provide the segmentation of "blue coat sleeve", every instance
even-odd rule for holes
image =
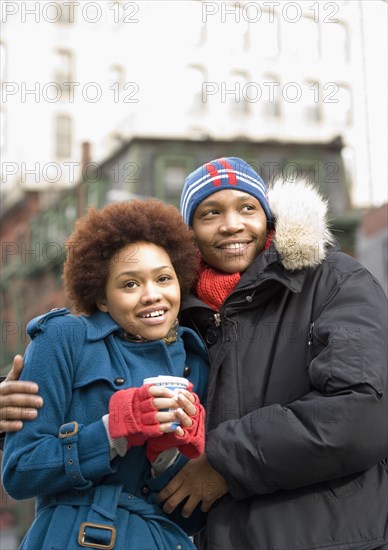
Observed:
[[[114,471],[109,459],[109,444],[102,420],[96,421],[86,425],[78,424],[78,432],[71,437],[59,438],[59,427],[72,419],[66,416],[73,397],[73,380],[78,361],[82,356],[82,351],[85,339],[85,330],[83,324],[78,317],[60,314],[61,310],[55,315],[48,315],[29,323],[28,331],[32,339],[25,353],[25,365],[21,378],[37,382],[44,404],[35,421],[26,423],[20,432],[7,434],[4,447],[3,466],[3,482],[6,490],[14,499],[25,499],[41,495],[47,495],[65,491],[72,487],[78,489],[90,487],[95,480]]]

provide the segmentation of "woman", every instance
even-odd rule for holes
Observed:
[[[37,497],[37,516],[22,544],[22,549],[129,548],[195,548],[188,536],[200,527],[200,514],[186,521],[178,512],[175,517],[178,524],[162,512],[155,494],[182,466],[187,459],[201,456],[204,444],[204,413],[198,399],[205,394],[208,367],[207,356],[200,339],[191,330],[178,327],[177,319],[181,296],[189,291],[196,273],[197,257],[191,234],[175,208],[154,200],[111,204],[100,211],[92,209],[79,221],[69,240],[64,272],[65,286],[78,316],[65,309],[56,310],[30,321],[27,330],[32,340],[26,352],[23,379],[39,382],[39,388],[45,404],[34,423],[28,423],[21,432],[6,435],[3,464],[3,481],[8,494],[17,499]],[[143,379],[159,375],[170,375],[189,378],[191,384],[176,397],[165,387],[143,385]]]

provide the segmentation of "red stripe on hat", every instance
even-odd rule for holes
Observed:
[[[221,175],[220,177],[217,169],[213,164],[209,163],[205,165],[205,169],[207,170],[211,177],[217,177],[218,175],[218,178],[214,179],[213,184],[215,186],[220,186],[221,184]]]
[[[233,185],[237,185],[237,178],[235,173],[234,172],[232,173],[228,173],[228,180],[229,184]],[[217,162],[219,162],[223,167],[227,169],[234,170],[232,166],[224,159],[218,159]]]

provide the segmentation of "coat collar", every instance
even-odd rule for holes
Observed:
[[[318,266],[326,258],[327,250],[333,243],[334,239],[329,229],[327,219],[327,202],[319,194],[313,185],[303,180],[296,182],[290,182],[277,178],[269,188],[269,201],[275,224],[275,234],[273,240],[273,244],[282,264],[286,270],[295,271]]]
[[[82,315],[81,317],[86,327],[86,337],[88,341],[92,342],[96,341],[101,340],[110,334],[116,331],[118,332],[122,330],[120,326],[114,321],[110,315],[104,312],[98,312],[90,316]]]
[[[121,332],[122,328],[113,320],[109,314],[100,311],[91,316],[82,315],[81,317],[86,327],[86,339],[91,342],[95,342],[103,339],[114,332]],[[184,342],[186,350],[192,351],[207,358],[206,350],[201,340],[194,331],[186,327],[179,326],[178,333]],[[133,343],[134,346],[139,346],[139,343]],[[149,344],[153,342],[151,341],[146,343]]]
[[[307,269],[301,269],[294,271],[285,269],[281,256],[276,248],[275,243],[272,243],[269,249],[259,255],[242,275],[241,279],[237,285],[236,289],[252,286],[257,286],[258,282],[263,283],[268,280],[277,281],[284,285],[292,291],[297,293],[301,291],[307,273]]]

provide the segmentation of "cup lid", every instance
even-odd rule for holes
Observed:
[[[166,385],[170,384],[177,385],[179,384],[185,387],[189,384],[189,380],[186,378],[168,375],[158,375],[160,376],[146,378],[143,380],[143,384],[161,384]]]

